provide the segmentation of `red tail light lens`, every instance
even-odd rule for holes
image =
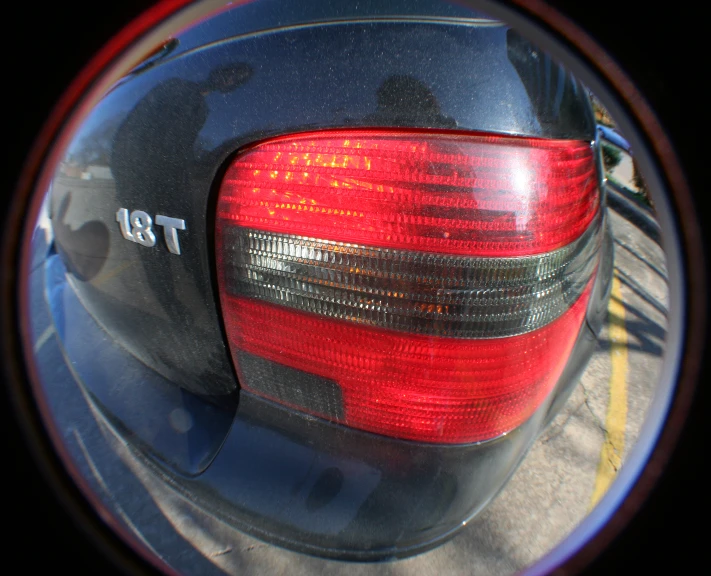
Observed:
[[[584,319],[599,244],[599,193],[591,143],[493,136],[377,131],[349,131],[298,135],[264,142],[238,154],[226,173],[218,197],[217,248],[220,295],[232,354],[244,389],[292,407],[357,428],[395,437],[427,442],[473,442],[495,437],[521,424],[540,406],[557,382]]]
[[[223,183],[219,217],[245,228],[328,239],[344,242],[437,253],[488,256],[516,256],[543,253],[563,246],[581,235],[590,224],[598,209],[597,184],[590,143],[490,136],[441,136],[425,134],[391,134],[380,132],[333,132],[275,139],[252,148],[230,166]]]

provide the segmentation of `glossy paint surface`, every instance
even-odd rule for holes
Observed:
[[[114,86],[82,124],[52,182],[50,210],[56,255],[46,260],[39,293],[45,292],[54,323],[63,322],[62,338],[52,357],[64,358],[62,377],[73,378],[100,415],[115,423],[127,442],[138,447],[155,476],[197,501],[207,517],[214,515],[260,537],[305,552],[350,559],[378,559],[409,555],[442,542],[496,494],[525,453],[547,416],[548,403],[511,434],[487,443],[445,447],[392,440],[295,414],[240,391],[223,335],[216,288],[214,254],[215,185],[238,149],[269,137],[329,129],[383,127],[475,131],[539,138],[595,140],[594,118],[583,87],[560,67],[507,27],[452,7],[444,17],[427,3],[417,3],[400,17],[354,8],[349,12],[324,3],[279,13],[278,2],[257,2],[226,11],[179,34]],[[588,358],[594,338],[585,324],[558,388],[568,388]],[[176,229],[179,255],[162,222],[184,220],[185,229]],[[608,294],[597,282],[589,312]],[[109,358],[110,373],[91,365],[99,357]],[[121,222],[127,215],[130,234],[147,241],[128,241]],[[94,354],[87,356],[86,341],[95,343]],[[88,315],[66,313],[81,306]]]
[[[223,340],[216,306],[212,256],[214,211],[214,183],[225,162],[240,147],[269,136],[312,130],[361,126],[440,128],[593,141],[595,136],[592,114],[581,86],[546,57],[536,54],[518,35],[500,25],[373,21],[298,27],[225,40],[166,59],[124,79],[94,109],[75,138],[53,182],[52,215],[58,250],[68,264],[74,286],[89,311],[134,355],[173,382],[194,393],[213,396],[229,395],[237,389]],[[181,254],[170,253],[163,228],[153,224],[157,242],[152,247],[125,240],[115,216],[120,209],[185,220],[185,230],[177,231]]]

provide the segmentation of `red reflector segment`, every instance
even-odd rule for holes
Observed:
[[[267,360],[334,381],[340,386],[343,398],[343,418],[333,418],[332,414],[315,413],[352,427],[393,437],[431,443],[467,443],[493,438],[517,427],[530,417],[552,390],[561,374],[582,324],[590,292],[589,286],[570,309],[552,323],[536,331],[514,337],[480,340],[430,337],[356,325],[239,297],[225,299],[227,332],[233,336],[233,349],[259,356]],[[243,374],[237,362],[240,381],[246,390],[265,396],[257,374]],[[298,408],[307,410],[310,403],[307,397]]]
[[[293,408],[365,431],[421,442],[462,443],[488,440],[518,427],[542,405],[558,381],[582,325],[599,256],[600,226],[597,175],[591,143],[475,134],[442,134],[381,130],[356,130],[295,135],[263,142],[240,152],[226,171],[217,202],[216,242],[219,289],[231,351],[243,389]]]
[[[377,131],[338,131],[304,134],[269,140],[241,153],[230,166],[223,180],[217,215],[235,225],[254,229],[375,246],[449,254],[485,256],[515,256],[536,254],[554,250],[578,238],[591,223],[598,209],[597,180],[592,148],[589,142],[533,139],[484,135],[447,135]]]

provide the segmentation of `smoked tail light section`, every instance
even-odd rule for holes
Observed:
[[[220,299],[230,346],[242,389],[297,410],[372,433],[426,443],[472,443],[494,438],[521,425],[547,400],[562,372],[584,320],[599,255],[600,233],[600,195],[591,142],[535,139],[479,134],[355,130],[300,134],[266,141],[244,149],[234,158],[221,183],[217,206],[216,245]]]

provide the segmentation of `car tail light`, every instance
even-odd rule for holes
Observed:
[[[265,141],[239,152],[228,168],[219,190],[216,231],[219,290],[229,344],[243,389],[301,411],[367,431],[403,439],[440,443],[476,442],[495,437],[520,426],[546,400],[558,380],[583,322],[598,257],[600,220],[598,181],[590,142],[517,138],[508,136],[415,131],[355,130],[300,134]]]

